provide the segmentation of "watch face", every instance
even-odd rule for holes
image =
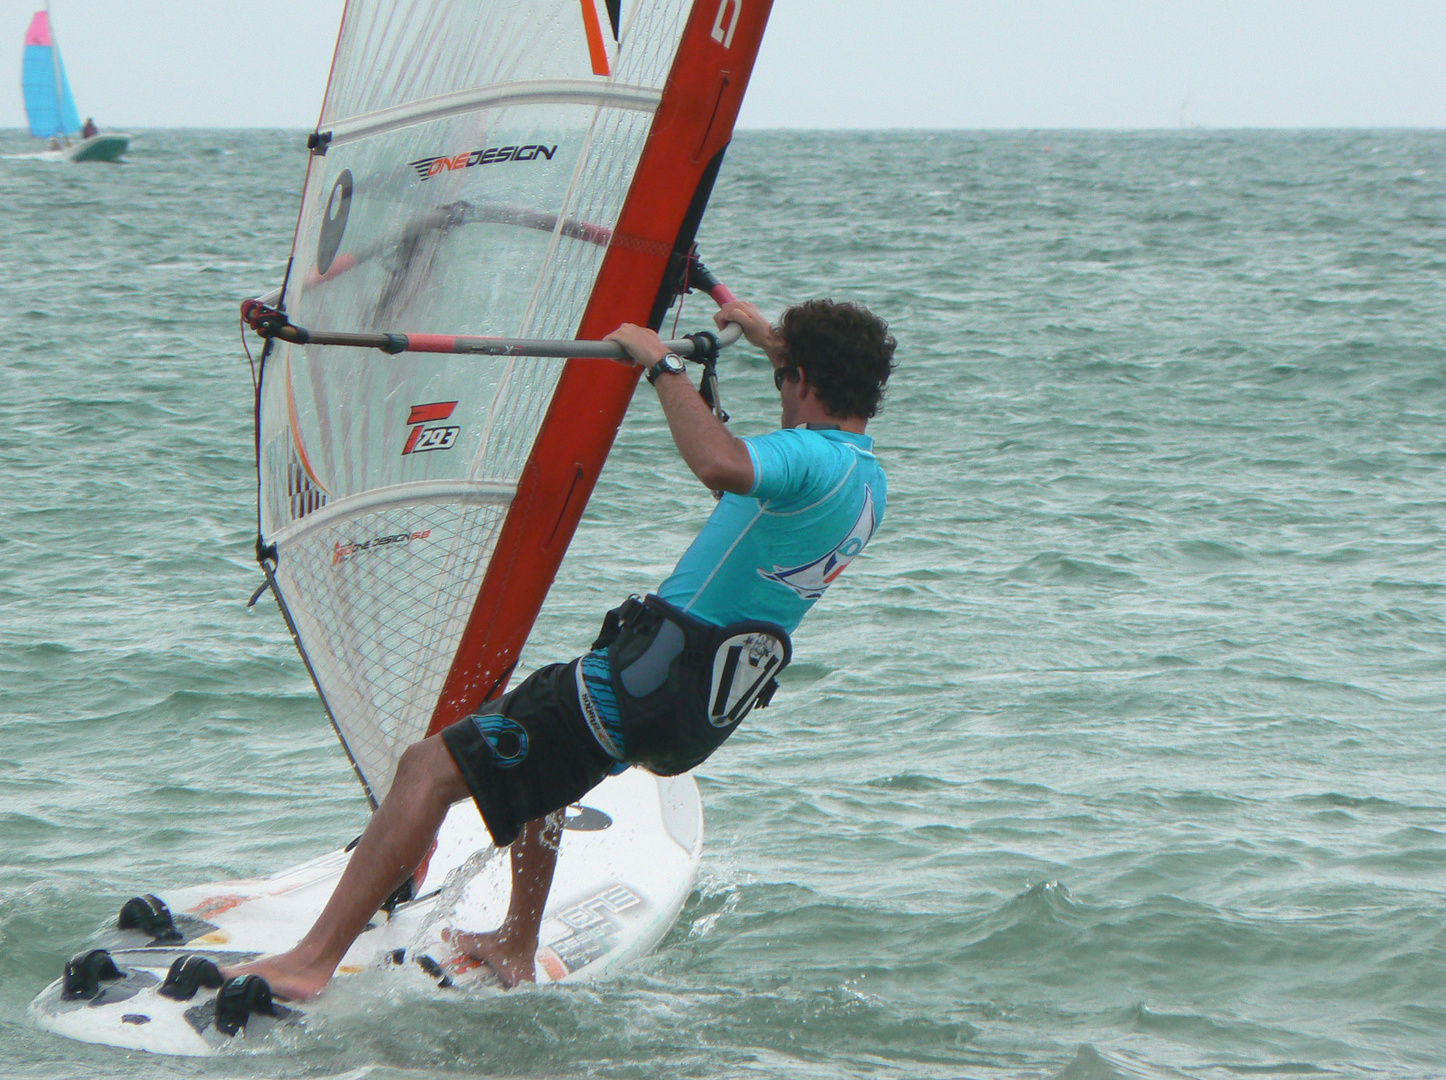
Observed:
[[[648,371],[647,376],[650,382],[655,382],[660,375],[668,373],[682,373],[685,369],[684,364],[676,354],[668,354],[655,363],[652,368]]]

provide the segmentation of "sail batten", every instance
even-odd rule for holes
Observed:
[[[573,104],[612,107],[645,112],[655,111],[661,99],[661,91],[649,87],[594,83],[582,80],[534,80],[523,82],[467,89],[450,94],[404,103],[371,113],[331,122],[326,133],[333,144],[386,133],[416,124],[489,108],[503,108],[512,106]]]
[[[645,322],[682,243],[689,212],[727,140],[768,13],[766,0],[749,3],[731,45],[712,35],[720,0],[625,0],[603,35],[606,76],[578,0],[524,0],[504,5],[348,0],[317,133],[298,222],[291,273],[280,301],[294,325],[362,333],[422,330],[438,338],[597,339],[623,321]],[[384,797],[400,752],[448,716],[501,691],[569,541],[636,383],[636,369],[605,361],[412,354],[406,363],[379,363],[350,346],[276,340],[264,361],[258,395],[261,548],[312,675],[370,797]]]
[[[441,480],[419,482],[363,492],[318,508],[273,534],[271,542],[279,548],[301,541],[313,531],[337,520],[382,510],[436,504],[481,505],[508,505],[515,496],[517,484],[503,481],[461,481]]]

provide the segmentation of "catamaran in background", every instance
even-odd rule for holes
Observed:
[[[52,140],[49,149],[30,156],[75,162],[94,161],[116,162],[128,147],[131,136],[123,133],[95,133],[93,122],[82,125],[54,36],[48,6],[35,13],[25,37],[22,84],[31,136]],[[76,135],[83,136],[77,141],[70,141]]]

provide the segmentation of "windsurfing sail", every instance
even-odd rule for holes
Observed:
[[[39,137],[69,136],[80,132],[82,127],[58,46],[55,42],[48,9],[35,12],[25,37],[22,76],[22,87],[31,136]]]
[[[312,150],[292,255],[278,304],[298,327],[346,333],[596,340],[626,321],[658,326],[673,298],[735,120],[769,13],[770,0],[518,0],[505,4],[348,0]],[[257,396],[260,559],[330,715],[372,802],[383,798],[405,747],[502,693],[603,465],[638,378],[637,368],[608,359],[378,353],[371,349],[272,338],[263,353]]]

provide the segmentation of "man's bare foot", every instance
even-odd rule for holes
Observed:
[[[225,978],[255,974],[265,979],[275,997],[282,1000],[305,1001],[317,997],[330,981],[332,971],[319,969],[308,964],[293,951],[263,958],[247,964],[223,967],[220,971]]]
[[[504,987],[510,989],[522,982],[536,982],[535,958],[537,947],[537,940],[523,940],[502,930],[480,933],[475,933],[444,929],[441,936],[460,952],[493,968]]]

